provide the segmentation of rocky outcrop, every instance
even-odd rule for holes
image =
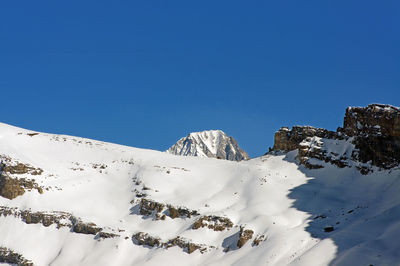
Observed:
[[[146,216],[150,216],[153,214],[158,214],[162,212],[165,206],[165,204],[160,203],[144,198],[142,198],[140,202],[140,214]]]
[[[34,180],[23,178],[13,178],[9,177],[4,174],[0,174],[0,196],[7,198],[12,200],[13,199],[24,194],[26,190],[31,191],[32,189],[36,189],[41,195],[43,192],[43,187],[40,187]]]
[[[137,245],[143,245],[151,247],[158,247],[162,245],[162,242],[160,238],[156,237],[154,237],[146,233],[142,232],[138,232],[132,236],[132,241]]]
[[[167,153],[178,155],[189,156],[196,156],[207,157],[230,160],[235,161],[248,160],[249,158],[248,154],[240,148],[236,140],[232,137],[227,136],[223,131],[219,130],[208,130],[210,131],[197,132],[191,133],[187,136],[181,139],[167,150]]]
[[[267,239],[265,235],[261,234],[263,235],[257,235],[254,239],[252,245],[253,246],[259,246],[259,244]]]
[[[363,107],[351,107],[347,108],[342,129],[340,126],[335,132],[324,129],[307,126],[294,126],[291,130],[287,127],[283,127],[276,132],[274,146],[271,151],[282,151],[287,152],[293,150],[298,150],[298,158],[300,163],[311,169],[324,167],[317,163],[312,163],[310,159],[315,159],[336,165],[341,168],[350,166],[349,159],[359,163],[356,167],[364,174],[370,171],[364,164],[368,163],[381,168],[388,169],[400,165],[400,109],[389,105],[373,104]],[[346,151],[329,150],[333,146],[349,146],[349,140],[354,147],[350,154]],[[329,147],[328,143],[333,144]]]
[[[203,216],[201,217],[193,224],[192,229],[196,230],[197,229],[201,228],[206,227],[209,229],[216,231],[222,231],[231,229],[233,227],[233,223],[232,222],[229,218],[217,216],[209,215],[211,216]]]
[[[13,216],[19,218],[27,224],[41,224],[46,227],[50,226],[55,224],[58,229],[64,227],[71,228],[72,232],[83,234],[88,234],[97,236],[100,238],[107,238],[116,237],[120,235],[110,233],[102,232],[103,228],[99,227],[95,224],[91,222],[85,223],[81,221],[81,219],[76,217],[69,213],[65,212],[39,212],[33,212],[30,210],[19,210],[16,208],[11,208],[3,206],[0,206],[0,216]]]
[[[347,108],[342,131],[343,130],[348,136],[354,137],[354,142],[355,146],[358,151],[354,156],[354,158],[364,163],[371,161],[372,164],[382,168],[391,168],[400,164],[400,109],[389,105],[373,104],[364,108],[358,107],[351,107]]]
[[[20,254],[8,248],[2,247],[0,247],[0,263],[5,263],[13,265],[24,266],[33,266],[34,264],[29,260],[25,258]]]
[[[7,156],[1,155],[0,158],[1,161],[0,166],[0,196],[10,199],[13,199],[24,194],[26,190],[30,191],[33,189],[37,190],[41,195],[43,192],[43,188],[36,183],[34,179],[23,178],[15,177],[17,175],[24,175],[26,174],[35,176],[36,175],[41,175],[43,171],[41,168],[36,168],[27,164],[22,163],[12,159]]]
[[[252,239],[254,232],[254,231],[249,229],[245,229],[245,228],[241,226],[240,229],[238,242],[237,240],[237,247],[240,248],[244,246],[248,240]]]
[[[165,220],[167,215],[168,216],[173,219],[178,218],[192,218],[190,217],[200,215],[196,210],[190,210],[184,207],[177,207],[170,205],[166,205],[146,198],[142,198],[140,202],[139,209],[139,214],[148,217],[152,216],[157,220]]]
[[[314,136],[322,138],[339,138],[340,136],[335,132],[331,131],[321,128],[317,128],[310,126],[293,126],[291,130],[287,127],[283,127],[278,130],[275,134],[273,150],[289,151],[298,149],[300,147],[300,143],[308,137],[314,137]]]
[[[171,205],[168,205],[168,216],[173,219],[178,218],[192,218],[190,217],[199,215],[199,213],[195,210],[190,210],[184,207],[175,207]]]
[[[158,247],[167,249],[176,246],[181,248],[185,252],[189,254],[193,253],[194,251],[199,250],[202,254],[210,248],[215,248],[211,246],[209,247],[205,245],[192,243],[191,241],[178,236],[163,243],[160,238],[152,236],[146,233],[142,232],[138,232],[132,236],[133,243],[137,245],[141,245],[153,248],[154,247]]]

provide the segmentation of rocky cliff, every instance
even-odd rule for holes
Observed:
[[[226,135],[223,131],[219,130],[208,130],[210,131],[197,132],[191,133],[187,136],[181,139],[167,150],[167,153],[178,155],[189,156],[194,156],[209,157],[229,160],[234,161],[248,160],[249,158],[248,154],[240,148],[236,140],[232,137]]]
[[[351,107],[347,108],[344,120],[343,127],[339,127],[336,132],[320,128],[316,128],[309,126],[295,126],[290,129],[284,126],[275,133],[275,139],[273,151],[282,151],[287,152],[293,150],[298,150],[298,160],[308,168],[318,168],[322,167],[319,163],[311,163],[310,158],[332,163],[340,167],[345,167],[350,165],[349,160],[360,163],[356,166],[364,173],[368,173],[369,171],[367,164],[385,169],[393,168],[400,164],[400,109],[389,105],[376,104],[372,104],[365,107]]]

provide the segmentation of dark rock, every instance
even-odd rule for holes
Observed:
[[[154,237],[149,235],[149,234],[143,232],[139,232],[135,234],[132,237],[133,242],[138,245],[144,245],[152,247],[158,247],[162,245],[160,238]]]
[[[12,250],[8,248],[2,247],[0,247],[0,263],[4,263],[21,266],[33,266],[34,264],[29,260],[28,260],[21,255]]]
[[[0,196],[7,198],[12,200],[13,199],[24,194],[26,190],[30,190],[35,189],[41,194],[43,193],[43,188],[41,187],[33,180],[22,178],[12,178],[1,173],[0,178]]]
[[[237,247],[240,248],[245,245],[245,243],[253,237],[254,232],[253,230],[245,229],[241,225],[239,235],[239,239],[237,243]]]
[[[191,218],[194,214],[194,216],[199,215],[197,211],[188,209],[183,207],[179,207],[177,208],[173,206],[169,205],[168,204],[169,217],[173,218],[172,219],[184,217],[187,218]]]
[[[343,128],[338,128],[336,132],[330,131],[324,129],[307,126],[294,126],[291,130],[284,126],[275,133],[275,142],[272,151],[282,151],[287,152],[293,150],[298,150],[298,158],[300,163],[311,169],[316,169],[324,166],[310,162],[310,157],[329,163],[333,164],[341,168],[349,167],[349,160],[352,159],[359,164],[356,166],[362,174],[368,174],[371,170],[370,168],[361,164],[370,163],[381,168],[388,169],[400,165],[400,109],[389,105],[372,104],[365,107],[351,107],[347,108],[344,120]],[[352,136],[355,148],[350,158],[332,152],[328,153],[325,149],[315,144],[315,137],[321,138],[322,144],[327,139],[341,141],[346,141]]]
[[[204,227],[206,227],[212,230],[217,231],[222,231],[231,229],[233,226],[233,224],[229,218],[217,216],[202,216],[192,225],[192,229],[196,230],[197,229]]]
[[[331,131],[321,128],[317,128],[309,126],[293,126],[291,131],[288,127],[283,127],[275,133],[275,139],[274,146],[272,150],[277,151],[279,150],[284,151],[288,151],[295,150],[300,148],[300,143],[308,137],[314,137],[314,136],[322,138],[339,138],[340,136],[335,132]]]
[[[253,241],[252,246],[257,246],[262,242],[266,240],[266,236],[264,235],[257,235]]]
[[[153,212],[158,213],[162,212],[165,206],[164,204],[153,201],[148,199],[142,198],[140,204],[140,214],[142,215],[149,216],[153,214]]]
[[[327,226],[324,228],[324,232],[330,232],[334,231],[334,227],[332,226]]]
[[[181,248],[186,252],[190,254],[197,250],[198,250],[202,253],[206,252],[207,250],[207,246],[200,244],[196,244],[186,239],[182,238],[178,236],[163,243],[160,238],[152,236],[146,233],[142,232],[138,232],[132,236],[133,243],[139,245],[144,245],[150,247],[158,247],[165,248],[167,249],[172,247],[177,246]],[[215,247],[211,247],[209,248],[213,248]]]
[[[354,159],[364,163],[370,162],[374,165],[387,169],[394,167],[400,164],[400,109],[389,105],[371,104],[364,108],[360,107],[351,107],[347,108],[343,127],[343,131],[350,136],[355,137],[354,143],[359,152],[354,154]],[[369,171],[363,171],[367,173]]]
[[[112,233],[100,232],[99,233],[99,237],[102,238],[112,238],[119,237],[120,235]]]

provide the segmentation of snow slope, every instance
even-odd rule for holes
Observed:
[[[45,226],[40,223],[29,223],[16,215],[0,216],[0,247],[6,247],[30,260],[36,265],[318,265],[400,265],[400,170],[376,171],[367,175],[361,175],[355,167],[340,168],[324,162],[319,162],[324,168],[310,170],[298,164],[295,151],[284,154],[268,155],[247,161],[236,162],[203,157],[177,156],[161,152],[134,148],[75,137],[42,133],[34,135],[29,131],[0,123],[0,155],[44,171],[39,175],[21,174],[10,177],[32,179],[44,189],[42,194],[33,189],[11,200],[0,196],[0,206],[35,212],[65,212],[79,218],[85,223],[94,223],[105,232],[120,235],[112,238],[100,238],[98,234],[78,233],[68,227]],[[202,245],[205,249],[204,254],[197,250],[189,254],[187,249],[175,245],[169,248],[140,245],[131,237],[138,232],[146,233],[166,242],[178,236],[188,242]],[[142,213],[141,203],[143,198],[156,202],[197,211],[200,215],[173,217],[166,206],[159,214],[167,215],[161,220],[154,211],[149,216]],[[194,229],[193,225],[199,218],[208,215],[228,218],[234,225],[221,231],[215,231],[207,227]],[[237,245],[241,228],[254,231],[252,237],[239,249]],[[258,245],[253,241],[257,238],[261,239]],[[325,232],[331,225],[334,231]]]

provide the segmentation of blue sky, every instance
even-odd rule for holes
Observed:
[[[400,106],[400,1],[292,1],[279,1],[0,1],[0,121],[33,130],[74,135],[145,148],[164,150],[189,132],[210,129],[221,129],[236,138],[241,146],[253,157],[264,154],[273,143],[274,132],[282,126],[301,125],[312,125],[333,130],[341,126],[346,106],[362,106],[376,102]]]

